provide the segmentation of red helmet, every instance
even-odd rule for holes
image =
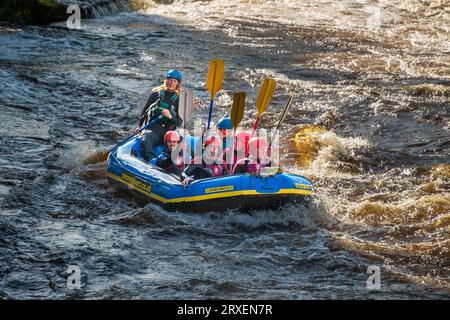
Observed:
[[[251,134],[245,131],[240,131],[242,132],[237,133],[235,137],[236,139],[235,149],[237,150],[241,150],[242,149],[247,148],[249,139],[250,139]]]
[[[263,157],[266,153],[268,146],[267,140],[265,138],[261,137],[253,137],[248,141],[248,145],[249,153],[254,157],[259,158]]]
[[[165,144],[168,141],[180,141],[180,137],[178,133],[179,132],[173,131],[168,131],[164,134],[164,138],[163,139]]]
[[[204,145],[206,147],[210,145],[216,146],[221,148],[222,146],[222,139],[219,138],[215,136],[210,136],[205,140]]]

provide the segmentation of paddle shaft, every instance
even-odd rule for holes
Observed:
[[[253,137],[255,132],[258,127],[261,117],[258,116],[253,127],[251,135],[250,139],[251,138]]]
[[[140,129],[138,133],[132,135],[125,140],[120,143],[115,147],[113,148],[116,148],[124,144],[130,140],[134,137],[139,134],[144,130],[152,125],[163,118],[162,114],[155,119],[151,121],[146,125]],[[110,152],[112,151],[111,149]]]
[[[292,103],[293,99],[293,95],[290,95],[290,96],[286,105],[283,111],[279,121],[276,127],[272,136],[269,144],[267,148],[267,150],[271,150],[272,143],[274,140],[279,130],[279,128],[282,122],[285,117],[286,113],[288,109]]]
[[[210,126],[212,115],[213,105],[214,101],[215,100],[211,99],[210,104],[208,119],[208,123],[207,130],[211,129],[210,128]]]
[[[231,161],[229,168],[229,175],[233,174],[232,173],[232,170],[234,162],[234,158],[235,144],[235,128],[233,128],[232,135],[232,141],[231,154],[231,158],[230,163]]]
[[[183,120],[183,143],[182,147],[183,157],[182,155],[183,163],[183,172],[186,166],[185,160],[187,160],[186,149],[187,146],[186,124]]]
[[[193,107],[193,89],[188,89],[182,91],[180,95],[179,104],[179,115],[183,122],[183,141],[181,145],[181,151],[183,154],[183,171],[185,167],[185,163],[187,159],[186,154],[186,145],[187,147],[186,140],[186,125],[191,116]]]

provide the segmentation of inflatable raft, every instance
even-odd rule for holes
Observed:
[[[131,150],[136,142],[135,138],[122,145],[115,147],[108,156],[107,169],[107,176],[111,185],[119,189],[129,191],[138,198],[147,202],[156,202],[168,210],[176,210],[190,212],[213,211],[224,211],[230,209],[240,209],[246,211],[261,208],[275,208],[290,203],[306,202],[315,191],[310,180],[300,175],[281,172],[275,168],[275,172],[258,174],[240,174],[196,180],[190,183],[186,188],[182,186],[179,178],[132,155]]]

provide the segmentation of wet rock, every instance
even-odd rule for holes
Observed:
[[[68,16],[66,12],[67,6],[60,4],[53,0],[4,0],[0,5],[0,20],[24,24],[42,25],[66,20]]]
[[[41,25],[49,24],[55,22],[65,21],[74,12],[68,13],[66,11],[69,5],[78,5],[80,9],[81,18],[100,18],[104,16],[115,14],[124,11],[130,11],[130,0],[2,0],[3,3],[0,3],[0,21],[4,21],[22,24]]]
[[[151,2],[144,0],[128,0],[129,4],[134,10],[138,10],[147,9],[152,5]],[[154,3],[159,4],[171,4],[175,1],[173,0],[153,0]]]

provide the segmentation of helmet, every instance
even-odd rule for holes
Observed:
[[[266,139],[262,137],[252,137],[248,142],[248,148],[250,153],[253,157],[260,158],[265,155],[267,150],[268,144]]]
[[[230,118],[231,117],[225,116],[219,120],[217,124],[217,128],[220,129],[233,129],[233,125]]]
[[[179,81],[180,83],[182,80],[182,74],[179,70],[175,69],[173,69],[169,71],[168,70],[166,78],[173,78]]]
[[[248,144],[249,138],[250,140],[250,135],[249,133],[245,131],[242,131],[236,134],[236,144],[235,146],[236,150],[240,150],[246,148]]]
[[[219,138],[215,136],[210,136],[205,140],[204,145],[206,147],[210,145],[215,146],[222,148],[222,139]]]
[[[178,133],[179,132],[173,131],[168,131],[164,134],[164,138],[163,139],[165,144],[168,141],[180,141],[180,137]]]

